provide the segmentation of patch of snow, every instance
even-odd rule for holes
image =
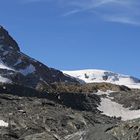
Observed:
[[[2,61],[1,59],[0,61],[0,69],[5,69],[15,71],[13,69],[5,65]]]
[[[20,69],[19,72],[23,74],[24,76],[28,76],[27,75],[35,72],[36,70],[36,69],[31,63],[29,66],[24,69]]]
[[[10,125],[2,120],[0,120],[0,127],[8,127]]]
[[[113,99],[108,97],[109,93],[110,92],[105,92],[107,93],[103,92],[99,93],[100,91],[99,92],[95,94],[100,95],[106,94],[107,96],[107,98],[101,98],[101,101],[99,106],[98,107],[98,111],[99,109],[102,113],[102,114],[112,117],[122,117],[120,118],[124,121],[131,120],[135,119],[140,118],[140,110],[130,110],[130,108],[124,108],[123,105],[117,103],[111,100],[111,99]]]
[[[98,92],[92,94],[101,95],[107,95],[108,98],[111,98],[109,97],[110,93],[116,92],[117,91],[107,90],[106,92],[104,91],[98,90]]]
[[[1,63],[0,64],[0,69],[3,69],[12,70],[12,69],[5,65]]]
[[[12,50],[13,50],[13,47],[11,46],[8,47]]]
[[[0,82],[3,83],[12,83],[12,81],[10,79],[2,77],[1,75],[0,77]]]
[[[87,83],[99,83],[103,82],[110,83],[118,85],[124,85],[130,88],[136,88],[140,89],[140,80],[136,78],[126,75],[115,73],[110,71],[100,70],[92,69],[88,69],[90,70],[85,70],[69,71],[63,71],[63,73],[67,74],[73,77],[77,78],[86,82]]]
[[[22,61],[21,59],[18,59],[16,63],[13,65],[15,66],[23,62]]]
[[[140,89],[140,83],[136,83],[138,84],[128,84],[124,85],[126,86],[133,89]]]

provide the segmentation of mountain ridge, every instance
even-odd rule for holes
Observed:
[[[26,86],[34,88],[38,90],[46,90],[51,83],[58,82],[71,82],[78,83],[78,81],[76,79],[69,76],[64,75],[61,71],[57,70],[58,69],[51,68],[40,62],[21,52],[17,42],[9,35],[8,31],[1,26],[0,29],[0,67],[1,77],[9,79],[9,81],[16,83],[22,84]],[[2,82],[6,82],[6,80],[0,80]]]
[[[79,79],[79,81],[87,83],[102,83],[100,82],[110,83],[118,85],[124,85],[130,88],[136,88],[140,89],[140,79],[136,78],[132,76],[116,73],[111,71],[96,69],[85,69],[83,70],[67,71],[63,71],[63,73],[67,74],[78,79]]]

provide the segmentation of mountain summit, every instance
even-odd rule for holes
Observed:
[[[86,70],[69,71],[65,71],[63,72],[74,77],[78,79],[79,79],[80,82],[91,83],[102,83],[102,82],[115,84],[118,85],[124,85],[130,88],[136,88],[140,89],[140,79],[130,76],[117,73],[109,71],[104,70],[90,69],[88,69]]]
[[[37,89],[41,89],[45,87],[46,87],[52,83],[57,82],[76,82],[78,81],[74,78],[72,78],[69,76],[64,75],[61,71],[51,68],[32,58],[28,56],[21,52],[19,47],[17,43],[16,42],[2,26],[0,26],[0,82],[12,82],[35,88]]]

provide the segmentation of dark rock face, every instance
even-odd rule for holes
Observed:
[[[47,90],[44,88],[47,88],[51,83],[58,82],[72,82],[77,83],[79,82],[75,79],[71,77],[64,75],[61,71],[51,68],[50,68],[39,62],[26,55],[21,52],[19,47],[15,40],[13,40],[13,39],[3,27],[0,27],[0,62],[4,65],[9,66],[7,67],[11,69],[6,70],[2,70],[0,69],[2,72],[2,76],[6,77],[12,81],[16,83],[18,83],[31,87],[41,90]]]
[[[99,106],[100,100],[99,96],[95,95],[80,93],[51,93],[47,95],[47,98],[50,100],[54,101],[58,103],[66,106],[73,109],[82,111],[86,111],[99,112],[97,109],[98,104]]]

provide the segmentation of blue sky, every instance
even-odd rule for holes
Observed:
[[[13,0],[15,1],[7,0],[1,0],[0,20],[0,24],[4,26],[17,41],[22,51],[27,54],[39,60],[49,66],[59,69],[64,70],[85,69],[87,68],[104,69],[135,76],[140,77],[140,63],[139,65],[140,57],[140,4],[139,0]]]

